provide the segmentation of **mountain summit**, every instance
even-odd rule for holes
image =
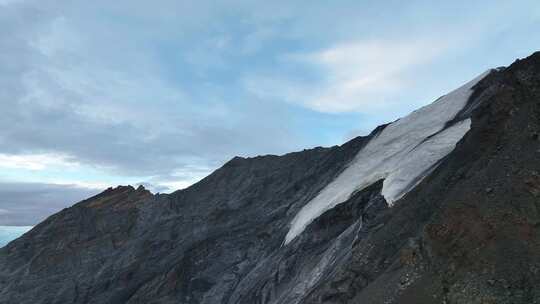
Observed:
[[[232,304],[385,303],[540,303],[540,52],[507,67],[488,71],[451,93],[397,121],[377,128],[368,136],[355,138],[341,146],[311,149],[279,156],[236,157],[195,185],[171,194],[154,195],[142,187],[117,187],[78,203],[50,217],[0,250],[0,303],[12,304],[67,303],[228,303]]]

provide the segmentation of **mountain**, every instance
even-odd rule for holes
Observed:
[[[319,303],[540,303],[540,56],[538,52],[505,68],[491,70],[431,104],[389,124],[378,127],[368,136],[355,138],[341,146],[311,149],[279,156],[236,157],[194,186],[170,194],[154,195],[142,187],[120,186],[78,203],[50,217],[0,250],[0,303],[246,303],[298,304]]]

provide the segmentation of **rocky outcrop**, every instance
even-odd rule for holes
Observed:
[[[123,187],[108,190],[62,211],[52,216],[23,236],[0,250],[0,303],[218,303],[227,301],[240,303],[259,297],[270,299],[276,295],[264,295],[272,285],[269,276],[277,276],[276,287],[298,284],[293,281],[305,265],[315,262],[301,259],[312,253],[320,255],[329,246],[331,241],[357,219],[349,215],[335,226],[325,225],[320,236],[302,241],[311,244],[310,248],[295,250],[281,246],[290,221],[299,208],[339,173],[370,137],[359,137],[340,147],[312,149],[280,156],[265,156],[248,159],[236,157],[194,186],[168,195],[153,195],[143,188]],[[382,127],[369,136],[376,135]],[[244,289],[237,286],[249,285]]]
[[[540,167],[540,143],[537,136],[540,126],[540,52],[526,59],[518,61],[506,69],[494,72],[478,84],[471,100],[475,108],[472,112],[472,128],[454,150],[431,175],[392,208],[379,215],[381,227],[353,246],[350,260],[339,267],[338,274],[312,294],[306,303],[540,303],[540,247],[539,202],[535,184]],[[340,286],[341,290],[357,289],[352,297],[342,292],[335,296],[336,290],[334,286]]]
[[[366,137],[359,137],[339,147],[312,149],[280,156],[262,156],[248,159],[236,157],[192,187],[167,195],[154,195],[143,188],[123,187],[111,189],[53,215],[20,238],[0,250],[0,303],[305,303],[540,303],[540,161],[540,52],[505,68],[494,71],[476,85],[468,104],[455,119],[472,118],[471,129],[446,158],[409,193],[389,207],[381,194],[382,180],[354,194],[347,200],[319,216],[297,237],[285,246],[283,242],[291,221],[300,209],[341,173],[361,148],[382,130],[382,126]]]

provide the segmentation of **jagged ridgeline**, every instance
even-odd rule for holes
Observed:
[[[0,250],[0,303],[12,304],[67,303],[235,303],[239,304],[376,303],[540,303],[540,52],[507,67],[488,71],[431,104],[387,125],[381,126],[365,137],[358,137],[341,146],[311,149],[279,156],[236,157],[195,185],[173,193],[155,195],[143,188],[121,187],[110,189],[53,215]]]

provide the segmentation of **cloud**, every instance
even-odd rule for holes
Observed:
[[[56,212],[75,203],[98,193],[99,190],[83,188],[72,185],[62,185],[34,183],[0,182],[0,204],[1,208],[0,215],[0,226],[18,226],[33,225],[41,221],[47,216]]]
[[[241,92],[229,92],[219,79],[203,79],[208,73],[199,73],[205,68],[200,63],[229,47],[229,37],[212,36],[208,45],[187,45],[192,41],[184,37],[177,37],[164,27],[162,23],[176,22],[176,9],[158,9],[158,16],[148,17],[141,4],[127,13],[115,5],[107,5],[104,9],[110,13],[119,13],[129,19],[144,23],[141,19],[151,18],[149,26],[127,20],[134,28],[125,28],[114,19],[97,20],[102,10],[90,5],[76,5],[47,2],[26,1],[8,4],[0,13],[0,23],[5,26],[0,36],[0,45],[7,46],[0,55],[0,85],[3,89],[0,98],[5,117],[0,122],[0,165],[27,169],[42,170],[65,160],[97,168],[112,174],[124,175],[173,177],[174,172],[192,169],[193,165],[204,168],[207,173],[235,155],[251,155],[269,152],[281,153],[300,145],[300,141],[293,140],[295,133],[286,127],[287,123],[275,105],[249,103],[241,100]],[[160,38],[164,32],[169,32],[172,45],[162,49]],[[197,22],[178,18],[179,24],[196,28]],[[209,56],[198,57],[192,55],[205,48]],[[218,64],[208,61],[208,70],[216,69]],[[174,70],[168,70],[177,60],[181,61]],[[169,52],[179,52],[171,58]],[[82,14],[81,8],[87,9],[86,14]],[[202,5],[200,14],[206,14]],[[267,134],[264,140],[258,134]],[[184,78],[183,72],[191,74]]]
[[[260,97],[286,100],[293,103],[299,103],[316,111],[333,113],[354,111],[373,114],[391,108],[400,100],[396,96],[406,89],[411,75],[418,66],[428,64],[435,58],[443,53],[447,49],[444,41],[433,40],[421,41],[394,41],[372,40],[342,43],[316,52],[300,53],[286,55],[284,60],[295,65],[308,65],[317,70],[320,78],[314,82],[287,78],[282,75],[262,76],[248,76],[244,81],[247,90]]]
[[[340,143],[345,135],[356,129],[366,132],[375,125],[402,115],[482,71],[475,62],[502,51],[501,47],[479,48],[475,59],[463,58],[478,44],[492,38],[493,45],[524,45],[526,41],[539,41],[530,33],[520,36],[508,30],[520,19],[519,29],[534,28],[522,12],[507,17],[508,9],[484,3],[466,5],[461,1],[431,6],[422,1],[365,3],[350,1],[323,3],[276,1],[262,3],[242,0],[189,2],[166,0],[155,3],[140,1],[4,1],[0,13],[0,103],[3,115],[0,121],[0,177],[5,178],[8,170],[20,170],[17,179],[35,180],[43,176],[31,171],[49,172],[48,183],[74,183],[82,187],[101,187],[118,180],[147,183],[160,190],[189,185],[236,155],[278,154],[310,146]]]
[[[396,101],[394,95],[407,88],[408,73],[413,72],[415,67],[421,64],[429,64],[432,59],[445,51],[444,41],[408,41],[404,42],[394,41],[379,41],[373,40],[342,44],[299,58],[299,60],[305,61],[320,67],[325,75],[324,86],[315,94],[305,100],[306,105],[316,110],[324,112],[342,112],[357,111],[367,113],[372,113],[390,108]]]
[[[59,155],[41,154],[27,155],[17,155],[1,154],[0,152],[0,168],[22,169],[35,170],[43,170],[50,166],[69,167],[73,167],[79,165],[71,161],[67,157]]]

